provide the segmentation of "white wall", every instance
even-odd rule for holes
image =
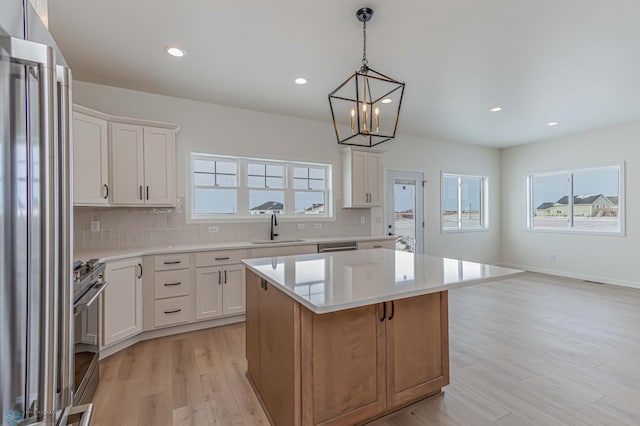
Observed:
[[[500,151],[492,148],[429,140],[408,136],[401,136],[396,139],[379,146],[385,150],[384,159],[385,170],[405,170],[422,172],[426,181],[424,190],[425,210],[424,250],[426,254],[444,256],[489,263],[500,262]],[[451,233],[440,233],[440,172],[475,175],[488,177],[489,227],[488,231]],[[373,220],[379,213],[375,211]]]
[[[81,82],[74,82],[73,95],[75,103],[111,114],[178,123],[182,128],[177,136],[177,191],[179,199],[185,201],[186,157],[190,150],[222,154],[332,163],[334,171],[334,191],[337,219],[332,222],[325,222],[319,232],[309,225],[305,231],[298,231],[292,223],[281,225],[279,231],[285,237],[297,237],[323,235],[368,235],[372,232],[370,209],[341,209],[341,183],[340,146],[336,143],[334,131],[329,121],[322,122],[223,106]],[[428,140],[401,135],[395,140],[383,144],[385,169],[423,171],[428,182],[425,191],[425,213],[426,229],[425,252],[487,262],[498,262],[500,253],[499,206],[500,153],[496,149]],[[220,234],[209,234],[205,225],[188,225],[182,209],[172,214],[160,209],[83,209],[76,209],[75,243],[78,250],[195,242],[264,238],[265,227],[261,224],[220,224]],[[491,231],[440,235],[439,220],[440,198],[439,181],[440,171],[490,176]],[[90,220],[104,220],[101,234],[89,233]],[[374,227],[376,236],[384,234],[381,226]],[[360,216],[365,216],[367,224],[360,225]],[[383,217],[380,211],[375,216]]]
[[[516,265],[527,269],[604,282],[640,286],[640,280],[636,263],[640,246],[640,238],[637,234],[637,213],[640,209],[640,188],[638,184],[640,164],[640,124],[632,124],[614,128],[502,150],[502,262],[507,265]],[[578,168],[610,164],[626,161],[626,236],[578,235],[563,233],[545,233],[526,230],[526,178],[528,174],[567,168]],[[551,261],[551,254],[557,254],[557,261]]]

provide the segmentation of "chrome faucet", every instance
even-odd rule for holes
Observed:
[[[274,240],[279,234],[275,233],[275,229],[278,225],[276,216],[275,212],[272,212],[270,223],[270,240]]]

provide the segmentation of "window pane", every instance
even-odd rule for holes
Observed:
[[[215,176],[214,174],[204,173],[194,173],[194,184],[197,185],[211,185],[211,186],[215,185]]]
[[[325,205],[324,192],[295,192],[295,203],[294,209],[296,214],[307,215],[323,215],[326,211]]]
[[[265,166],[266,165],[262,164],[249,163],[248,166],[248,175],[264,176],[265,174]]]
[[[310,179],[308,183],[309,183],[309,189],[319,190],[323,190],[325,187],[325,185],[324,180]]]
[[[482,226],[481,214],[482,194],[482,179],[475,177],[461,177],[461,228],[477,228]]]
[[[458,205],[458,178],[455,176],[443,176],[442,183],[442,229],[458,228],[458,219],[457,215]]]
[[[269,177],[265,180],[267,180],[267,186],[270,188],[283,188],[284,186],[284,178],[274,177]]]
[[[267,165],[266,168],[266,173],[268,176],[283,177],[284,177],[284,166],[280,165]]]
[[[237,213],[237,190],[233,189],[222,189],[194,188],[194,212],[196,215],[207,214],[233,214]]]
[[[204,172],[213,173],[215,169],[215,161],[207,160],[194,160],[194,172]]]
[[[569,175],[565,173],[558,174],[537,176],[532,176],[532,205],[533,227],[556,228],[569,228],[569,208],[568,204],[569,196]]]
[[[238,174],[236,170],[237,166],[236,162],[230,161],[216,161],[216,172],[219,173],[231,174],[235,175]]]
[[[294,167],[294,171],[293,174],[294,178],[307,178],[308,176],[308,168],[296,167]]]
[[[308,179],[304,179],[294,178],[293,183],[294,190],[295,189],[309,189],[308,186]]]
[[[573,214],[574,228],[585,230],[610,231],[617,232],[620,228],[618,211],[619,193],[619,168],[615,167],[581,171],[573,174],[574,202]]]
[[[264,188],[265,186],[265,178],[260,176],[248,176],[248,186],[251,187],[257,187]]]
[[[273,212],[281,214],[284,213],[284,191],[249,190],[249,206],[250,214],[254,215],[257,214],[270,214]]]
[[[313,179],[323,179],[324,181],[325,176],[324,169],[316,168],[310,168],[309,171],[309,177]]]
[[[234,175],[222,175],[218,174],[217,176],[216,174],[217,181],[217,185],[222,186],[235,186],[237,185],[236,176]]]

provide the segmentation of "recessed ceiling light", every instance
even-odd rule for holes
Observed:
[[[503,110],[503,108],[498,106],[496,107],[494,107],[489,110],[492,112],[499,112]]]
[[[387,104],[392,102],[392,99],[388,98],[386,98],[381,101],[383,104]]]
[[[556,126],[560,123],[559,122],[553,121],[546,124],[551,127]]]
[[[307,83],[307,79],[303,78],[304,77],[300,77],[295,79],[295,83],[299,85],[303,85]]]
[[[167,49],[166,47],[166,52],[170,55],[176,57],[181,57],[185,56],[185,52],[182,50],[176,47],[168,47]]]

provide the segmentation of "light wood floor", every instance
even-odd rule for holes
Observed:
[[[456,425],[640,425],[640,290],[595,284],[536,274],[527,274],[514,279],[450,291],[451,385],[445,388],[445,393],[378,420],[371,425],[379,426]],[[143,342],[102,361],[102,380],[94,398],[95,408],[92,426],[135,425],[250,425],[269,424],[245,376],[244,324],[228,326]]]

